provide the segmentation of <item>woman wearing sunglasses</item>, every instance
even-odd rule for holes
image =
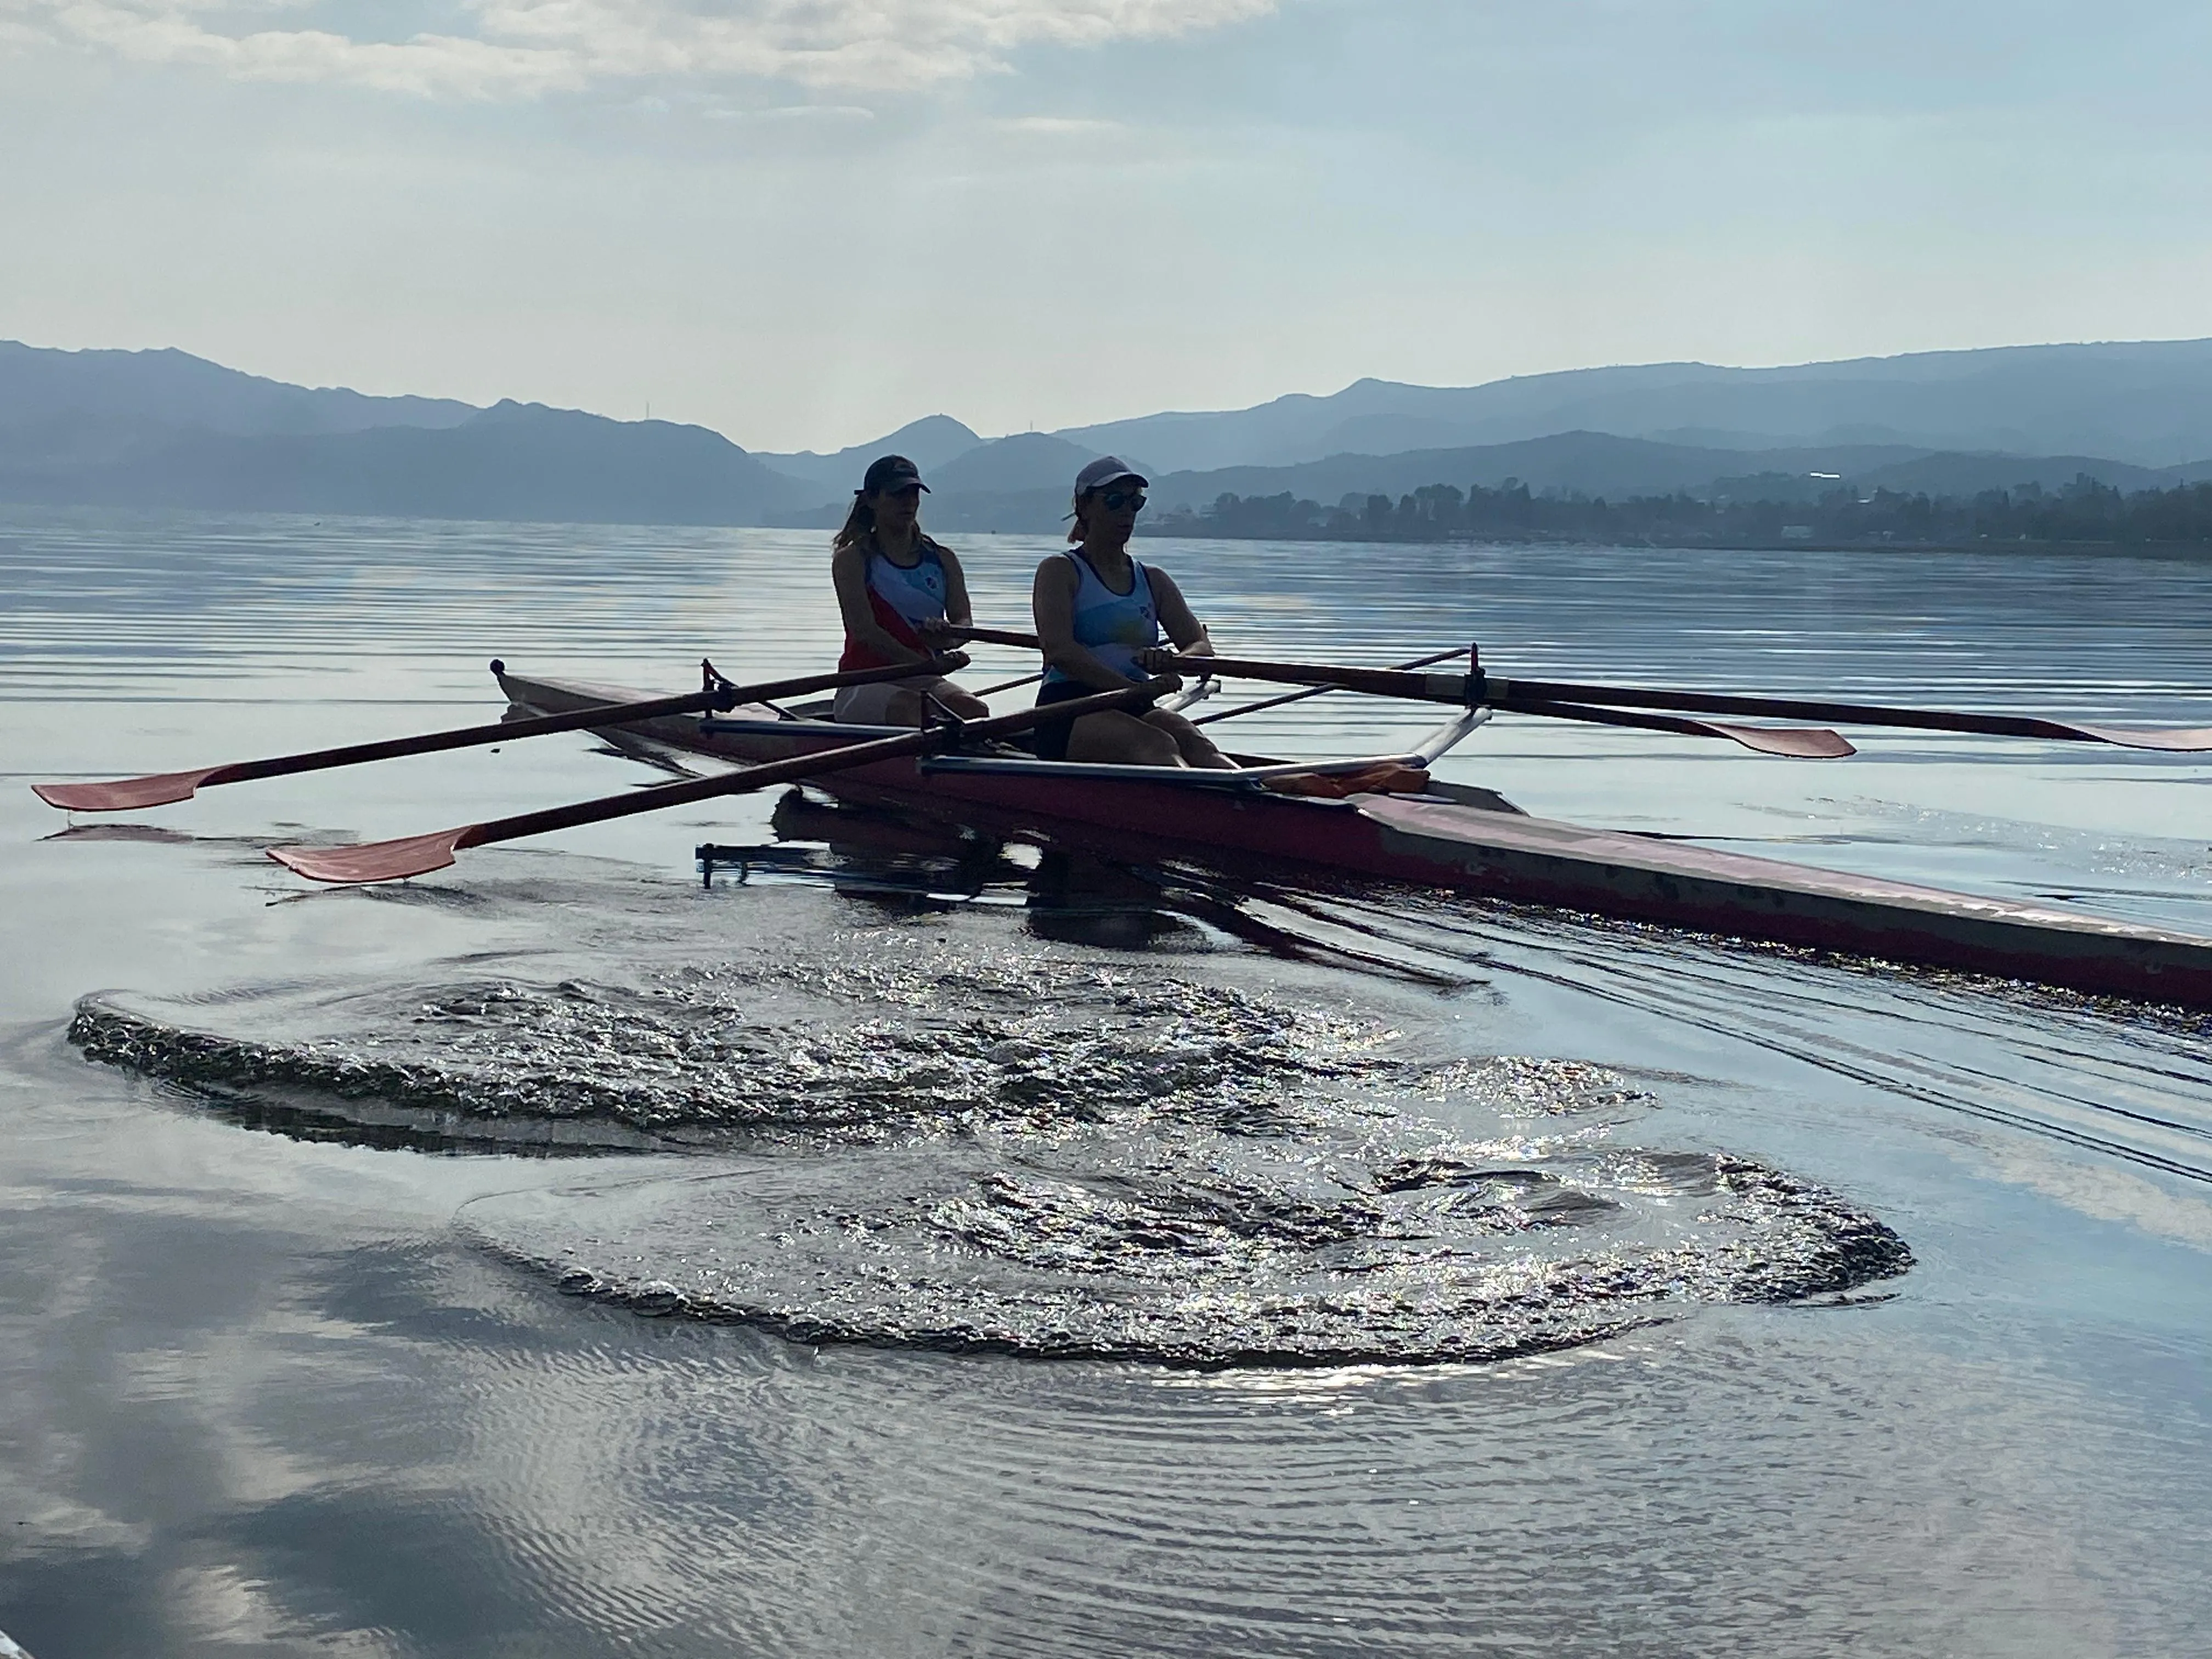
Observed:
[[[840,672],[920,663],[951,647],[947,629],[973,620],[963,575],[957,556],[919,529],[919,498],[927,489],[913,461],[893,454],[871,463],[845,524],[834,540],[831,574],[847,635]],[[990,713],[985,702],[938,675],[922,674],[910,679],[841,688],[832,710],[836,720],[866,725],[920,726],[935,704],[961,718],[983,718]]]
[[[1048,666],[1039,708],[1120,688],[1169,669],[1172,653],[1159,647],[1163,631],[1182,653],[1212,654],[1208,635],[1166,572],[1143,565],[1129,555],[1128,545],[1148,480],[1115,458],[1106,456],[1084,467],[1076,480],[1069,550],[1044,559],[1036,574],[1032,597],[1036,629]],[[1191,721],[1155,708],[1140,714],[1110,710],[1036,727],[1036,749],[1042,758],[1088,763],[1227,768],[1232,765]]]

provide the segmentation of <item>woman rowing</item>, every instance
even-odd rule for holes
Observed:
[[[1034,623],[1048,670],[1036,702],[1041,707],[1114,690],[1172,669],[1174,653],[1159,648],[1162,632],[1185,654],[1212,654],[1209,636],[1167,573],[1132,558],[1127,548],[1148,480],[1116,459],[1106,456],[1085,466],[1076,478],[1069,550],[1042,561],[1033,586]],[[1227,769],[1233,765],[1194,724],[1179,715],[1156,708],[1142,712],[1105,711],[1038,726],[1036,750],[1046,760]]]
[[[964,578],[957,556],[920,530],[919,498],[927,489],[913,461],[891,454],[870,464],[845,524],[834,539],[831,573],[846,634],[840,672],[927,663],[950,651],[950,629],[973,620]],[[838,721],[881,726],[921,726],[937,708],[961,718],[984,718],[990,713],[986,703],[933,672],[906,679],[844,687],[836,696],[832,717]]]

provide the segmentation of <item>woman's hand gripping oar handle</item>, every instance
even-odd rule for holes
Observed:
[[[708,683],[701,691],[628,703],[610,703],[562,714],[483,724],[430,733],[162,775],[100,782],[34,784],[32,790],[52,807],[77,811],[135,810],[188,799],[201,787],[284,775],[576,730],[594,729],[688,713],[728,709],[738,704],[950,671],[964,665],[964,659],[951,656],[894,667],[811,675],[749,685],[735,686],[708,669]],[[494,673],[503,672],[503,664],[494,662]]]
[[[688,781],[392,841],[323,848],[268,848],[268,857],[313,880],[356,884],[404,878],[450,866],[461,850],[754,790],[1017,732],[1043,723],[1146,702],[1173,688],[1172,679],[1163,678],[1117,690],[984,720],[924,728],[911,734],[836,748],[712,777]]]

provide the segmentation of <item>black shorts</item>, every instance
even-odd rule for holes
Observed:
[[[1073,718],[1044,722],[1032,729],[1033,749],[1040,759],[1065,762],[1074,721]],[[1034,706],[1041,708],[1097,695],[1097,689],[1074,681],[1048,682],[1039,691]],[[1134,707],[1128,712],[1142,714],[1143,708]]]

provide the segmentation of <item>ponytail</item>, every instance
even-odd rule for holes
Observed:
[[[1071,544],[1080,544],[1085,540],[1087,534],[1084,514],[1084,504],[1088,492],[1078,492],[1072,499],[1073,513],[1072,520],[1065,538]]]
[[[833,538],[833,551],[840,551],[872,538],[875,528],[874,513],[864,492],[856,490],[852,507],[843,526]]]

